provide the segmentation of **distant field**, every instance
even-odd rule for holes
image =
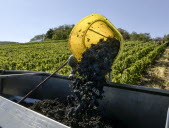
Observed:
[[[23,44],[14,44],[0,45],[0,69],[9,70],[28,70],[35,71],[54,72],[57,68],[58,67],[66,61],[71,54],[69,50],[68,45],[66,41],[51,41],[53,42],[48,41],[48,42],[25,43]],[[147,69],[150,65],[154,63],[154,61],[159,54],[165,49],[166,45],[164,44],[160,45],[150,42],[146,42],[146,43],[138,41],[132,42],[134,41],[129,41],[131,42],[125,42],[124,47],[123,53],[120,57],[116,64],[112,66],[113,74],[113,82],[123,83],[134,84],[142,75],[143,71]],[[60,69],[59,74],[63,74],[68,75],[70,71],[70,67],[66,66],[61,71]]]
[[[68,49],[67,42],[65,41],[54,41],[56,42],[33,43],[15,44],[1,45],[0,48],[0,69],[11,70],[28,70],[37,71],[52,72],[56,70],[59,66],[60,65],[69,57],[71,53],[70,52]],[[59,73],[64,74],[68,74],[68,73],[70,70],[68,66],[66,66],[63,71],[62,69]]]

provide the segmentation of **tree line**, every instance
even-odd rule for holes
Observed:
[[[45,33],[47,34],[42,34],[34,36],[30,41],[31,42],[35,42],[47,40],[67,40],[69,37],[70,33],[74,26],[75,25],[62,25],[60,26],[55,28],[51,28]],[[125,41],[142,41],[146,42],[150,41],[163,42],[169,42],[169,34],[165,35],[162,37],[151,38],[150,33],[140,33],[134,32],[130,33],[127,31],[121,28],[118,28],[119,31],[122,35]]]
[[[119,28],[118,29],[119,31],[122,35],[125,41],[142,41],[146,42],[150,41],[161,42],[169,42],[169,34],[165,35],[162,37],[151,38],[150,33],[138,33],[134,32],[130,33],[127,31],[123,29]]]
[[[42,41],[47,40],[64,40],[68,39],[69,35],[71,31],[74,26],[75,25],[62,25],[60,26],[55,28],[51,28],[45,33],[47,34],[43,34],[37,35],[30,40],[30,42]]]
[[[19,42],[6,41],[0,41],[0,44],[15,44]]]

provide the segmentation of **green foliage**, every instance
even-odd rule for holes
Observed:
[[[131,42],[126,42],[126,43],[123,54],[121,56],[118,61],[114,64],[112,68],[113,72],[113,82],[128,84],[132,84],[136,83],[138,79],[142,76],[143,71],[145,71],[154,61],[159,54],[165,49],[166,45],[166,44],[159,45],[156,43],[148,42],[150,43],[142,43],[137,42],[138,43],[137,46],[135,41],[135,45]],[[132,50],[127,50],[129,51],[125,50],[128,49],[128,45],[131,49]],[[131,48],[130,45],[130,43],[133,45],[133,47]]]
[[[28,70],[39,71],[52,72],[56,70],[59,66],[67,60],[71,53],[70,52],[68,49],[67,42],[65,41],[53,41],[51,42],[47,42],[27,43],[22,43],[18,44],[4,45],[1,47],[0,48],[0,69],[11,70]],[[70,69],[67,65],[64,69],[59,72],[61,74],[69,74]]]
[[[48,30],[46,34],[45,40],[63,40],[68,39],[69,36],[71,31],[74,26],[75,25],[63,25],[56,28],[52,29],[50,29]]]
[[[26,43],[14,44],[2,45],[0,48],[0,69],[9,70],[29,70],[36,71],[53,72],[62,64],[66,61],[71,54],[69,50],[67,42],[64,40],[55,41],[47,40],[48,41]],[[166,45],[166,44],[159,45],[156,43],[151,42],[133,41],[128,41],[124,43],[124,48],[122,53],[120,56],[118,61],[112,66],[113,74],[113,82],[123,83],[130,84],[134,84],[142,75],[143,71],[145,71],[154,61],[157,56],[165,49]],[[68,75],[70,72],[70,68],[68,65],[58,72],[59,74],[63,74]]]
[[[55,28],[50,28],[46,33],[46,34],[37,35],[33,37],[30,41],[31,42],[36,42],[46,40],[67,40],[69,37],[70,33],[74,26],[75,25],[62,25],[60,26],[59,26]],[[164,36],[162,39],[162,37],[158,37],[154,39],[151,38],[150,33],[138,33],[134,32],[130,33],[127,31],[121,28],[118,28],[119,33],[120,32],[123,37],[125,41],[139,41],[148,42],[154,40],[156,42],[161,42],[166,41],[164,42],[169,42],[169,34]]]
[[[33,37],[30,41],[31,42],[45,41],[44,40],[45,38],[45,34],[40,34],[42,35],[37,35]]]
[[[124,39],[126,41],[130,40],[130,36],[129,32],[128,32],[125,30],[121,28],[118,28],[119,33],[120,32]]]
[[[139,34],[135,32],[132,32],[130,35],[130,40],[133,41],[137,41],[135,40],[140,41],[142,41],[147,42],[152,40],[149,33],[139,33]]]
[[[153,39],[155,42],[160,42],[164,39],[161,37],[157,37]]]
[[[150,34],[148,33],[140,33],[132,32],[131,34],[125,30],[120,28],[118,28],[118,30],[121,34],[123,37],[125,41],[140,41],[147,42],[152,40]]]
[[[153,63],[155,59],[159,54],[159,53],[163,51],[166,46],[166,44],[165,44],[158,46],[152,51],[141,59],[138,60],[134,63],[128,68],[124,70],[122,75],[121,76],[120,82],[123,83],[132,84],[137,82],[138,78],[140,78],[142,76],[142,72],[146,69],[147,69],[149,65]]]
[[[52,38],[54,40],[59,40],[68,39],[69,36],[71,31],[74,26],[75,25],[61,25],[63,26],[59,26],[59,27],[54,29],[54,34]]]
[[[46,34],[45,36],[45,40],[50,39],[52,39],[54,32],[54,30],[53,29],[49,29]]]
[[[0,41],[0,44],[15,44],[19,42],[6,41]]]
[[[165,42],[169,42],[169,33],[168,35],[164,35],[163,39]]]

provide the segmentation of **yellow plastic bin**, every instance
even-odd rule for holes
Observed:
[[[120,41],[120,49],[118,54],[115,59],[116,61],[119,55],[122,50],[123,46],[123,38],[122,36],[112,23],[105,17],[99,14],[93,14],[84,18],[76,24],[72,31],[71,31],[68,43],[69,43],[69,47],[74,56],[76,57],[78,61],[80,61],[83,53],[86,49],[91,47],[91,44],[97,44],[101,38],[105,40],[109,37],[115,38]]]

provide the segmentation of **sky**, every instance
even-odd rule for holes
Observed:
[[[83,18],[91,14],[99,14],[103,15],[117,28],[121,28],[126,30],[131,33],[134,31],[138,33],[150,33],[152,38],[158,37],[162,37],[166,34],[169,34],[169,0],[0,0],[0,41],[6,41],[27,42],[36,35],[46,33],[49,28],[54,28],[66,24],[75,24]]]

